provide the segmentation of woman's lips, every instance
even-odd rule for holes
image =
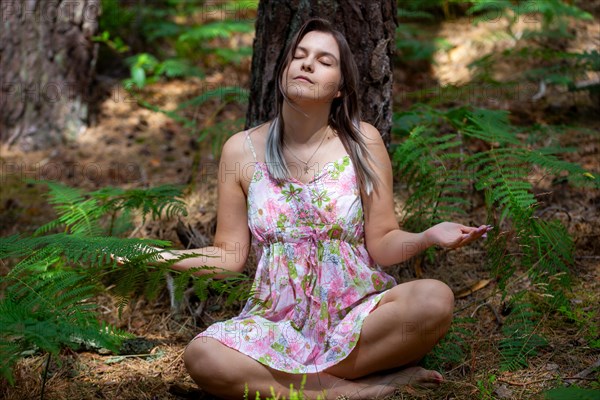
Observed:
[[[304,76],[298,76],[293,79],[298,80],[302,80],[312,84],[313,82],[308,78]]]

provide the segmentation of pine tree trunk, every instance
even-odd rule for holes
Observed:
[[[100,0],[1,0],[0,5],[0,67],[1,73],[0,102],[0,142],[16,145],[26,151],[51,147],[77,137],[87,124],[91,82],[94,76],[97,53],[97,45],[92,42],[92,36],[97,35]]]
[[[394,36],[397,23],[396,18],[396,0],[327,0],[260,0],[256,25],[256,36],[254,40],[249,105],[246,120],[246,129],[273,118],[276,87],[274,77],[277,64],[282,60],[285,46],[304,21],[310,17],[320,17],[330,20],[336,29],[344,33],[357,62],[361,79],[359,93],[361,103],[362,119],[376,126],[380,131],[384,140],[388,145],[392,124],[392,58],[395,47]]]

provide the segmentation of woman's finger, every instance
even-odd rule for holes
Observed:
[[[478,229],[479,228],[466,226],[461,226],[461,233],[466,234],[470,233]]]
[[[488,230],[488,226],[482,226],[477,228],[473,228],[467,233],[463,234],[456,246],[457,247],[461,247],[469,244],[480,238],[485,234],[486,234]]]

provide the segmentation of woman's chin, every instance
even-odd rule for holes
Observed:
[[[324,105],[331,104],[334,98],[333,96],[324,97],[316,96],[313,94],[306,94],[304,95],[300,95],[288,96],[290,103],[297,106],[316,105]]]

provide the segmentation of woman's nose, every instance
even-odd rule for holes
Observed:
[[[309,59],[305,59],[307,60],[303,61],[302,66],[301,65],[302,70],[312,71],[312,61]]]

